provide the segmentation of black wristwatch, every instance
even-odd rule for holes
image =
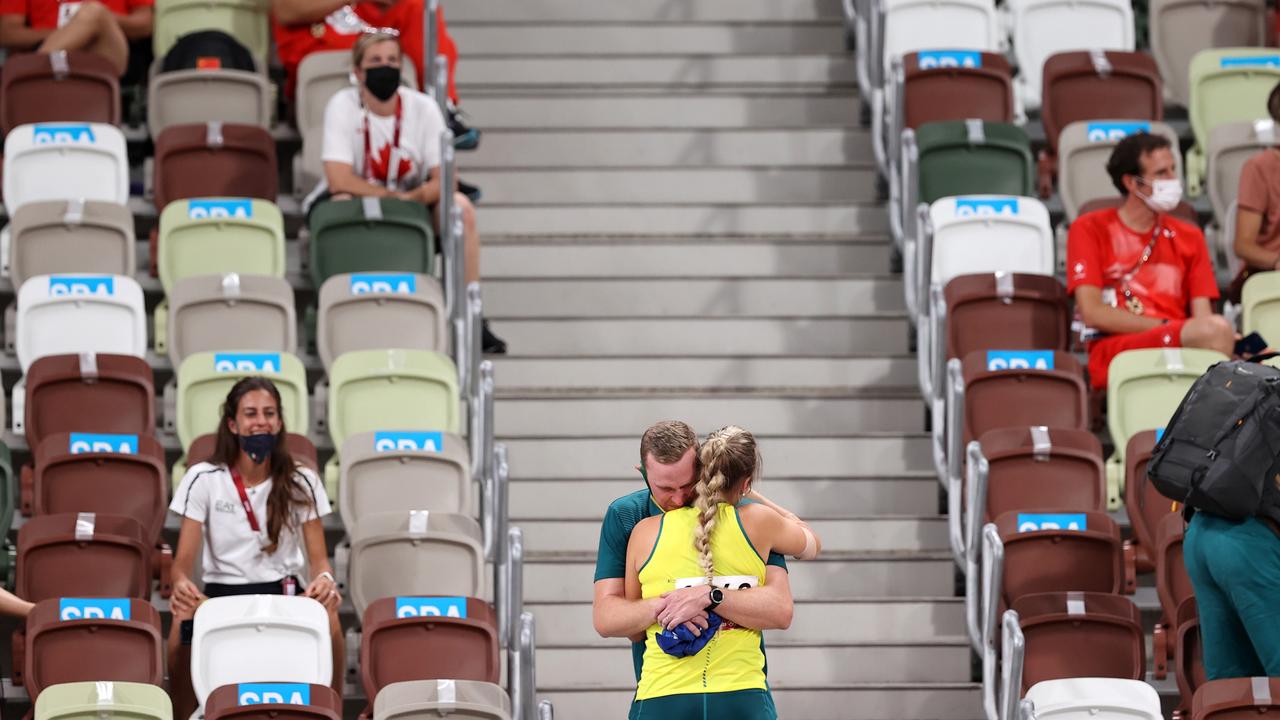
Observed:
[[[723,589],[716,587],[712,587],[709,593],[710,604],[705,609],[709,612],[714,610],[723,602],[724,596]]]

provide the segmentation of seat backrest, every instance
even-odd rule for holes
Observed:
[[[1280,79],[1280,54],[1273,48],[1238,48],[1206,49],[1195,54],[1190,63],[1190,88],[1188,112],[1197,147],[1206,148],[1212,128],[1229,122],[1248,122],[1269,117],[1266,105],[1268,95]]]
[[[1021,70],[1019,78],[1024,103],[1028,109],[1040,108],[1042,73],[1048,59],[1058,53],[1088,49],[1132,51],[1136,48],[1133,9],[1127,0],[1011,0],[1008,4],[1012,23],[1012,42],[1015,62]]]
[[[297,349],[296,320],[293,289],[288,281],[280,277],[228,273],[223,275],[204,275],[187,277],[177,282],[169,296],[169,358],[176,368],[190,354],[215,350],[226,345],[228,338],[234,338],[237,345],[246,349],[269,352],[293,352]]]
[[[133,518],[144,527],[144,535],[152,546],[159,541],[167,506],[167,478],[164,449],[152,434],[59,433],[45,438],[35,451],[33,511],[35,515],[87,512]]]
[[[404,509],[396,512],[361,516],[350,535],[352,543],[348,586],[355,611],[360,614],[376,599],[400,595],[437,594],[456,596],[483,597],[488,594],[480,527],[474,519],[464,515]]]
[[[172,720],[172,707],[168,694],[162,687],[148,683],[115,682],[109,681],[67,683],[46,687],[34,703],[34,717],[40,720],[84,720],[88,718],[127,718],[131,720]]]
[[[269,5],[253,0],[159,0],[155,5],[153,51],[155,58],[163,58],[182,36],[195,31],[220,30],[240,41],[252,54],[259,67],[265,67],[270,50]]]
[[[47,687],[63,683],[94,681],[114,681],[163,685],[166,670],[161,659],[163,645],[160,614],[148,601],[136,598],[80,597],[47,598],[38,602],[27,617],[24,684],[33,698],[38,698]]]
[[[1011,68],[1003,55],[993,52],[942,50],[921,50],[903,56],[903,86],[902,109],[903,127],[915,129],[926,123],[974,118],[984,121],[1010,123],[1014,120],[1014,98]]]
[[[1169,98],[1178,105],[1185,106],[1189,103],[1188,72],[1194,53],[1207,48],[1244,47],[1265,45],[1266,0],[1219,0],[1208,4],[1195,0],[1152,0],[1149,7],[1148,23],[1151,51],[1161,71]]]
[[[1127,679],[1082,677],[1042,681],[1029,689],[1024,697],[1033,703],[1037,720],[1102,720],[1163,720],[1160,696],[1152,686],[1144,681]]]
[[[343,720],[342,700],[332,688],[324,685],[304,683],[243,682],[237,684],[220,686],[212,691],[205,703],[205,720]]]
[[[1003,602],[1008,606],[1024,595],[1062,591],[1087,591],[1103,593],[1116,593],[1124,590],[1125,576],[1121,536],[1119,528],[1106,512],[1093,511],[1064,513],[1051,509],[1021,509],[1004,513],[993,520],[1004,544]]]
[[[1106,171],[1106,163],[1118,142],[1132,133],[1146,132],[1164,137],[1170,141],[1171,147],[1178,148],[1178,137],[1175,131],[1165,123],[1146,120],[1101,119],[1077,121],[1065,125],[1057,136],[1058,166],[1058,188],[1068,223],[1080,215],[1085,204],[1100,198],[1120,199]],[[1173,155],[1179,176],[1183,173],[1181,154],[1175,151]]]
[[[1119,353],[1111,362],[1108,372],[1107,413],[1109,431],[1119,453],[1131,437],[1138,432],[1164,427],[1194,381],[1210,366],[1228,358],[1214,351],[1190,348],[1161,348],[1157,349],[1131,350]]]
[[[1071,342],[1066,292],[1056,278],[1039,275],[994,273],[959,276],[948,282],[944,289],[947,317],[946,358],[963,357],[976,350],[996,349],[1017,350],[1067,350]]]
[[[949,196],[980,194],[1033,196],[1035,178],[1030,143],[1024,131],[1016,125],[968,120],[922,124],[916,131],[918,153],[919,201],[927,203]]]
[[[429,351],[393,349],[346,352],[334,361],[329,372],[330,389],[329,394],[328,423],[335,447],[341,448],[347,437],[353,434],[388,428],[404,430],[437,430],[460,433],[460,413],[456,366],[447,356]]]
[[[447,353],[450,345],[444,296],[438,281],[427,275],[412,273],[359,273],[333,275],[320,288],[317,333],[318,352],[327,371],[337,357],[349,351],[382,349],[391,347]]]
[[[1142,680],[1146,671],[1144,636],[1139,609],[1128,598],[1114,594],[1074,591],[1042,593],[1024,596],[1015,601],[1011,608],[1018,613],[1025,641],[1024,667],[1022,693],[1041,681],[1074,677],[1100,677]]]
[[[152,67],[148,84],[147,127],[153,138],[169,127],[212,121],[258,126],[270,130],[274,98],[267,75],[254,71],[226,68],[190,69],[160,72],[161,59],[157,58]]]
[[[132,275],[136,269],[135,260],[136,238],[132,214],[126,206],[98,200],[84,202],[76,199],[28,202],[13,214],[10,227],[9,267],[14,286],[19,288],[28,277],[66,272],[120,275]]]
[[[157,249],[157,270],[166,294],[171,293],[177,281],[190,276],[235,273],[285,277],[285,245],[283,215],[273,200],[242,198],[206,198],[172,201],[160,212]]]
[[[129,197],[129,166],[124,136],[117,127],[101,123],[38,123],[17,126],[7,133],[4,139],[3,178],[3,195],[7,212],[11,214],[28,202],[75,199],[98,200],[125,206]]]
[[[1219,227],[1227,221],[1228,208],[1237,200],[1242,169],[1249,159],[1260,152],[1269,150],[1280,142],[1280,137],[1274,121],[1268,118],[1251,121],[1225,123],[1213,127],[1209,132],[1207,151],[1207,190]]]
[[[183,447],[189,446],[198,436],[216,431],[222,405],[230,388],[243,377],[260,376],[269,379],[275,384],[281,395],[283,419],[287,430],[303,434],[309,432],[309,407],[305,368],[297,357],[289,353],[227,351],[193,353],[184,359],[178,370],[176,431]]]
[[[1156,588],[1166,624],[1173,628],[1177,609],[1186,599],[1194,597],[1194,589],[1184,563],[1183,554],[1184,522],[1180,514],[1170,514],[1162,519],[1156,531],[1156,545],[1154,550],[1156,569]]]
[[[1242,313],[1242,326],[1244,333],[1258,332],[1264,338],[1280,338],[1280,273],[1257,272],[1251,274],[1245,282],[1241,293]]]
[[[1055,245],[1048,212],[1040,201],[1034,198],[990,195],[944,197],[935,201],[928,208],[932,235],[931,282],[943,285],[953,277],[976,273],[1002,271],[1053,276]]]
[[[1060,351],[1018,351],[988,350],[971,352],[961,360],[964,389],[964,443],[996,428],[1038,426],[1086,430],[1089,425],[1087,394],[1083,370],[1072,354]]]
[[[432,275],[435,255],[435,239],[426,207],[420,203],[390,198],[362,198],[321,203],[313,209],[309,218],[310,264],[313,282],[320,288],[332,276],[344,273],[373,272],[406,272]]]
[[[318,139],[323,126],[324,111],[331,97],[340,90],[351,86],[351,52],[346,50],[328,50],[308,53],[297,66],[296,84],[295,123],[299,134],[304,142],[312,138]],[[401,69],[401,79],[403,86],[418,89],[415,63],[404,63]]]
[[[89,432],[142,435],[154,433],[156,425],[153,372],[147,361],[137,356],[105,354],[71,355],[44,356],[32,363],[25,377],[24,431],[29,447],[38,448],[46,437],[57,433]]]
[[[1157,530],[1164,517],[1175,512],[1174,503],[1157,491],[1147,476],[1147,466],[1152,456],[1160,429],[1138,432],[1129,438],[1125,452],[1125,505],[1140,563],[1147,570],[1155,566],[1154,556]]]
[[[496,615],[488,603],[474,597],[412,596],[389,596],[374,600],[362,614],[361,673],[366,696],[376,698],[382,689],[394,683],[410,681],[457,680],[498,683],[500,670]]]
[[[290,453],[295,462],[300,463],[319,473],[318,452],[315,446],[307,436],[291,432],[286,434],[285,447]],[[201,461],[205,461],[212,457],[216,446],[216,434],[208,433],[197,437],[188,447],[185,457],[189,466]],[[179,482],[181,478],[174,478],[173,483]]]
[[[198,703],[202,708],[215,688],[242,683],[261,682],[263,678],[271,678],[271,682],[327,685],[332,681],[333,666],[328,613],[318,601],[302,596],[245,595],[212,598],[203,602],[194,614],[191,653],[191,679]]]
[[[149,599],[151,589],[150,556],[152,550],[141,524],[132,518],[88,513],[66,513],[33,517],[20,527],[18,533],[16,594],[31,602],[60,597],[127,597]]]
[[[946,0],[942,2],[931,2],[927,0],[883,0],[884,27],[881,45],[883,49],[882,66],[888,68],[892,59],[919,50],[944,47],[961,50],[998,51],[1002,42],[995,3],[991,0]]]
[[[111,62],[101,55],[82,51],[63,51],[51,53],[11,53],[5,61],[5,71],[0,81],[0,131],[7,133],[19,125],[55,121],[96,123],[120,125],[121,111],[118,75]]]
[[[256,198],[273,202],[277,201],[279,172],[274,141],[267,129],[251,125],[212,122],[205,124],[176,125],[167,128],[155,138],[154,203],[162,212],[169,202],[181,199],[217,197],[235,197]]]
[[[491,683],[463,680],[430,679],[392,683],[381,687],[374,701],[373,720],[408,720],[436,714],[446,717],[473,720],[510,720],[511,709],[509,696],[501,686]]]
[[[1041,120],[1051,149],[1056,150],[1058,137],[1062,130],[1073,122],[1119,118],[1130,120],[1160,121],[1163,117],[1163,90],[1158,68],[1147,52],[1131,52],[1094,50],[1061,52],[1046,58],[1043,68]]]
[[[1105,474],[1101,443],[1086,429],[1023,427],[1004,427],[985,432],[978,438],[983,456],[987,459],[989,468],[987,498],[984,522],[1004,513],[1025,508],[1050,507],[1066,512],[1103,511],[1106,504]]]
[[[1120,207],[1124,200],[1118,194],[1087,201],[1078,209],[1078,215],[1084,215],[1093,211]],[[1194,207],[1184,199],[1171,211],[1169,215],[1195,225],[1199,225],[1199,217]]]
[[[51,355],[88,352],[144,357],[147,349],[146,312],[141,286],[131,277],[116,275],[62,274],[30,277],[18,291],[16,353],[24,374],[36,359]]]
[[[1196,599],[1192,597],[1185,600],[1179,605],[1176,616],[1175,661],[1175,674],[1181,698],[1179,707],[1189,712],[1195,691],[1208,681],[1207,672],[1204,666],[1202,641]]]
[[[422,508],[431,512],[456,513],[474,517],[477,511],[476,490],[472,484],[468,444],[455,434],[436,431],[384,431],[350,434],[340,448],[341,464],[340,498],[339,507],[344,527],[350,532],[364,516],[397,511],[405,507]]]
[[[1192,706],[1192,720],[1243,720],[1254,719],[1264,713],[1270,713],[1280,708],[1280,678],[1268,678],[1262,677],[1209,680],[1195,691]]]

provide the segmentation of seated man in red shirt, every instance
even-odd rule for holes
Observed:
[[[1182,190],[1170,144],[1164,137],[1141,133],[1127,136],[1115,148],[1106,166],[1113,183],[1125,198],[1121,207],[1086,213],[1071,224],[1067,252],[1068,291],[1073,293],[1081,319],[1100,335],[1089,343],[1089,370],[1092,387],[1101,389],[1107,386],[1107,369],[1112,359],[1122,351],[1144,348],[1191,347],[1212,349],[1229,356],[1233,351],[1235,332],[1227,320],[1213,311],[1212,303],[1219,294],[1203,234],[1198,227],[1168,215],[1182,199]]]
[[[10,50],[50,53],[62,50],[91,52],[107,58],[122,76],[128,68],[129,41],[151,37],[153,26],[153,0],[86,0],[82,2],[50,0],[0,0],[0,47]]]

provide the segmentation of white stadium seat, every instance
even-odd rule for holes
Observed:
[[[89,352],[144,356],[147,348],[146,314],[142,290],[138,283],[130,277],[114,275],[67,274],[63,275],[42,275],[29,278],[18,291],[15,348],[23,373],[38,358],[49,355]]]
[[[1009,14],[1013,49],[1019,72],[1016,81],[1026,110],[1034,110],[1040,107],[1043,66],[1049,57],[1060,52],[1100,49],[1107,50],[1133,51],[1135,47],[1134,16],[1129,0],[1009,0],[1005,6]]]
[[[1141,680],[1106,678],[1071,678],[1039,682],[1030,688],[1024,697],[1034,705],[1034,717],[1038,720],[1159,720],[1163,718],[1159,696],[1152,686]]]
[[[98,200],[124,205],[129,199],[129,167],[124,136],[117,127],[96,123],[38,123],[18,126],[4,138],[3,193],[6,210],[11,214],[25,203],[44,200]]]

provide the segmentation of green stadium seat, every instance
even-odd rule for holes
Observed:
[[[265,0],[158,0],[154,7],[153,51],[156,58],[163,58],[182,35],[203,30],[221,30],[236,38],[248,48],[260,67],[265,67],[270,51],[270,3]]]
[[[128,682],[74,682],[49,686],[42,691],[36,701],[34,709],[35,720],[172,720],[172,705],[168,695],[163,688],[151,684]]]
[[[1266,105],[1269,94],[1280,80],[1280,50],[1273,48],[1226,48],[1202,50],[1192,58],[1190,68],[1190,90],[1189,117],[1196,144],[1186,154],[1187,192],[1194,197],[1201,194],[1207,169],[1206,153],[1211,132],[1215,127],[1227,123],[1265,119],[1269,117]]]
[[[259,199],[239,198],[200,198],[170,202],[161,212],[159,220],[157,268],[165,293],[169,294],[178,280],[191,276],[230,273],[253,274],[283,277],[285,273],[285,243],[283,217],[275,203]]]
[[[215,431],[227,393],[234,383],[247,376],[262,376],[273,381],[281,393],[285,426],[291,432],[307,434],[309,426],[309,408],[305,370],[301,361],[291,353],[265,353],[232,350],[223,352],[204,352],[191,354],[178,367],[175,428],[179,439],[184,448],[201,435]]]
[[[313,281],[318,289],[328,278],[336,274],[381,271],[433,274],[436,246],[427,209],[422,204],[391,198],[364,198],[320,203],[314,207],[309,218],[310,264]]]

